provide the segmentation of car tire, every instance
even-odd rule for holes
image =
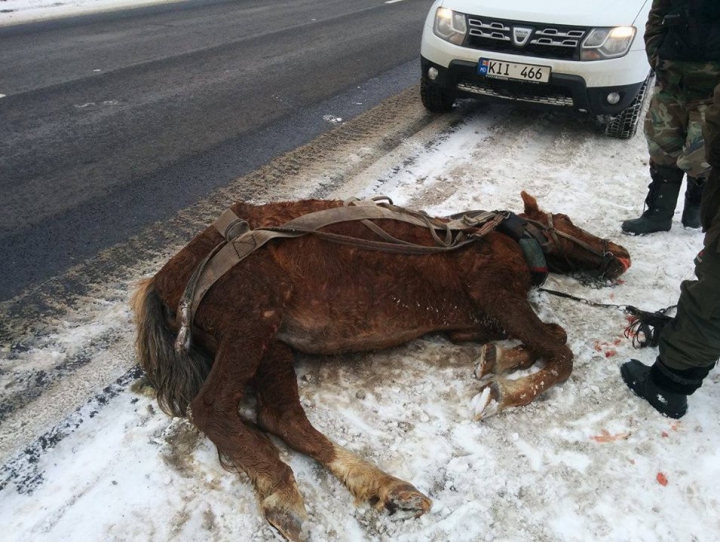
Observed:
[[[454,97],[445,91],[432,84],[425,76],[421,78],[420,94],[422,103],[427,110],[434,113],[443,113],[451,111],[455,100]]]
[[[632,138],[636,133],[645,103],[650,93],[651,83],[654,75],[651,73],[644,82],[630,106],[624,110],[610,121],[604,127],[605,135],[615,138],[625,140]]]

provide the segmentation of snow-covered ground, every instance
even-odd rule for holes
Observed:
[[[0,26],[52,19],[88,13],[107,11],[123,8],[129,8],[140,7],[148,5],[178,2],[183,0],[0,0]]]
[[[690,412],[681,422],[665,419],[629,393],[619,378],[618,365],[631,356],[650,363],[657,352],[634,350],[622,334],[627,321],[620,311],[595,308],[537,293],[532,298],[542,319],[563,324],[576,357],[573,376],[526,408],[508,411],[480,423],[471,421],[470,402],[479,385],[471,376],[478,345],[454,345],[439,337],[429,337],[390,351],[328,359],[302,358],[297,362],[302,399],[311,421],[328,436],[416,486],[435,501],[431,512],[417,520],[393,518],[362,503],[357,507],[345,488],[314,462],[276,443],[295,473],[309,512],[312,540],[501,541],[715,541],[720,539],[720,372],[716,369],[690,401]],[[692,258],[701,245],[701,234],[675,226],[670,233],[638,238],[619,236],[619,222],[639,212],[646,185],[646,154],[642,135],[628,142],[607,140],[576,120],[498,107],[475,114],[451,133],[445,133],[428,146],[418,143],[402,165],[377,167],[337,197],[389,195],[396,203],[441,214],[472,208],[521,210],[520,189],[535,194],[544,209],[568,213],[578,224],[599,235],[611,237],[630,249],[634,262],[623,283],[610,288],[590,288],[567,278],[551,278],[547,286],[594,300],[656,309],[676,303],[680,280],[692,277]],[[221,469],[213,446],[184,421],[166,417],[142,388],[88,404],[65,422],[77,430],[21,464],[21,470],[0,493],[0,539],[10,541],[102,540],[163,541],[168,540],[269,541],[279,537],[263,520],[248,481]],[[130,317],[125,304],[112,297],[93,326],[68,325],[66,333],[18,361],[69,357],[89,343],[108,337],[129,347]],[[165,0],[0,0],[0,26],[122,7],[160,3]],[[295,196],[306,196],[327,179],[319,178]]]
[[[634,349],[622,333],[628,320],[619,310],[597,308],[535,292],[531,298],[542,319],[564,325],[576,357],[573,376],[528,407],[507,411],[482,422],[472,422],[470,402],[479,389],[471,374],[479,345],[455,345],[435,335],[389,351],[324,359],[303,357],[297,364],[302,401],[312,422],[329,437],[415,485],[434,500],[432,511],[419,519],[402,519],[377,512],[364,502],[356,505],[347,490],[320,466],[275,441],[295,474],[307,505],[313,541],[578,541],[720,541],[720,373],[716,368],[699,391],[690,398],[690,411],[680,422],[664,418],[629,392],[619,377],[619,365],[632,356],[650,364],[657,351]],[[542,208],[568,214],[580,227],[621,242],[631,253],[634,263],[619,285],[595,289],[569,278],[552,277],[546,285],[601,302],[629,304],[653,310],[676,303],[680,281],[692,277],[692,259],[701,246],[701,233],[681,228],[678,213],[672,232],[644,237],[620,236],[619,223],[640,211],[647,181],[647,158],[642,135],[624,143],[597,135],[590,124],[573,119],[503,107],[481,108],[454,129],[425,144],[408,141],[409,152],[399,164],[377,166],[336,197],[389,195],[396,203],[442,215],[466,209],[522,209],[519,193],[524,189],[537,197]],[[263,520],[247,479],[222,470],[213,445],[183,420],[167,418],[143,388],[118,394],[102,408],[90,403],[67,423],[79,429],[38,456],[0,494],[0,538],[9,541],[107,540],[158,541],[172,540],[269,541],[279,537]],[[116,326],[124,337],[131,335],[128,311],[116,300],[103,311],[103,326]],[[297,190],[301,198],[332,177],[330,172]],[[67,340],[88,341],[87,335],[70,328]],[[62,355],[48,350],[33,356]]]

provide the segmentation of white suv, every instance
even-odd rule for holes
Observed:
[[[652,0],[604,0],[590,2],[581,0],[435,0],[426,20],[421,47],[421,99],[429,111],[440,112],[451,110],[456,98],[467,97],[532,103],[574,110],[598,117],[608,135],[626,140],[634,135],[652,76],[644,50],[644,30]]]

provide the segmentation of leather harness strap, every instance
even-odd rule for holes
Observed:
[[[249,224],[228,208],[212,225],[226,238],[195,269],[182,296],[178,310],[180,329],[175,346],[178,351],[188,351],[191,343],[191,328],[195,314],[204,296],[219,278],[241,261],[272,239],[290,239],[312,234],[330,242],[353,246],[363,249],[410,255],[425,255],[452,251],[476,241],[494,229],[508,217],[506,213],[476,211],[453,216],[449,222],[434,219],[423,213],[408,210],[386,203],[371,200],[346,202],[344,206],[332,208],[303,215],[276,227],[250,228]],[[435,246],[420,245],[395,238],[370,220],[385,219],[400,221],[427,228],[436,242]],[[327,226],[348,221],[359,221],[380,237],[382,241],[363,239],[319,230]]]

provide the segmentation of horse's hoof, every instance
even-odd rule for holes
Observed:
[[[380,509],[384,508],[388,510],[390,514],[401,512],[409,513],[415,517],[418,517],[430,510],[432,506],[432,501],[413,486],[406,482],[402,482],[388,491],[386,495],[375,504],[376,508]]]
[[[490,343],[482,345],[478,362],[475,367],[474,373],[474,377],[479,380],[482,379],[493,372],[499,353],[498,349],[495,344]]]
[[[471,401],[471,410],[473,415],[473,419],[477,421],[488,418],[498,413],[501,409],[501,393],[497,381],[493,381],[484,387]]]
[[[305,519],[305,514],[300,515],[290,510],[279,508],[271,508],[265,510],[265,518],[272,526],[276,528],[285,539],[291,542],[307,542],[307,535],[303,528],[303,523]]]

